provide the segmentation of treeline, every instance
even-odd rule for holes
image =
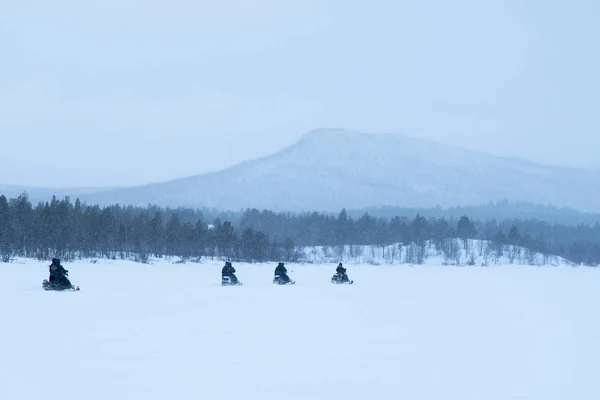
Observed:
[[[412,219],[417,215],[421,215],[427,218],[459,218],[464,215],[476,220],[485,221],[493,219],[500,220],[511,220],[515,219],[528,220],[534,220],[565,225],[577,225],[582,224],[593,225],[600,222],[600,213],[583,212],[569,208],[535,204],[524,202],[512,202],[505,200],[489,203],[484,205],[441,208],[411,207],[373,207],[348,211],[349,215],[358,218],[366,213],[377,218],[392,218],[396,216],[404,216]]]
[[[46,259],[56,256],[66,259],[81,257],[101,257],[146,260],[151,256],[173,255],[188,259],[203,257],[225,258],[236,261],[296,261],[300,256],[296,250],[297,246],[389,245],[394,243],[421,244],[427,241],[442,244],[445,239],[453,238],[493,240],[500,245],[517,245],[536,252],[559,255],[573,262],[594,265],[600,264],[600,226],[550,224],[534,220],[476,221],[465,215],[459,218],[426,218],[419,215],[412,217],[375,218],[367,214],[353,219],[344,209],[336,216],[320,213],[291,214],[249,209],[232,215],[231,221],[217,218],[208,222],[200,211],[188,209],[164,209],[156,207],[111,206],[103,207],[82,204],[78,199],[74,203],[68,198],[60,200],[54,197],[51,201],[32,205],[27,195],[23,194],[14,200],[0,195],[0,255],[5,262],[16,256]]]
[[[535,252],[557,255],[578,264],[595,265],[600,264],[600,224],[588,225],[565,225],[540,221],[535,219],[475,220],[467,216],[446,218],[428,218],[418,215],[412,218],[396,216],[392,218],[376,218],[366,214],[358,218],[352,218],[344,209],[337,216],[315,213],[300,214],[276,213],[269,211],[247,210],[241,216],[239,224],[241,229],[260,227],[269,237],[289,237],[293,242],[308,246],[322,245],[337,246],[344,244],[371,245],[383,246],[394,243],[420,244],[426,241],[432,241],[441,247],[445,239],[454,238],[488,240],[504,246],[519,246]]]
[[[263,261],[272,259],[293,260],[294,246],[290,240],[285,240],[280,243],[270,240],[263,232],[247,229],[238,236],[231,222],[216,220],[209,224],[204,221],[201,214],[192,210],[164,210],[154,207],[141,208],[132,206],[124,207],[118,205],[105,207],[83,205],[78,198],[73,204],[68,197],[60,201],[54,197],[50,202],[38,203],[34,208],[25,193],[16,199],[7,200],[6,196],[0,196],[0,255],[5,262],[16,256],[46,259],[56,256],[66,259],[96,257],[133,259],[144,262],[151,256],[173,255],[184,258],[223,257],[236,260]]]

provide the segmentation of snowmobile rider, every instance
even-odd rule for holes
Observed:
[[[287,270],[284,265],[285,264],[280,262],[275,269],[274,274],[275,276],[279,276],[281,281],[286,282],[290,282],[291,280],[287,274]]]
[[[346,272],[347,271],[346,268],[344,268],[342,263],[339,263],[336,269],[336,272],[341,278],[343,282],[349,281],[349,279]]]
[[[226,276],[230,277],[232,283],[238,283],[238,279],[235,275],[236,269],[232,266],[231,262],[226,262],[224,267],[222,269],[222,276]]]
[[[68,271],[60,264],[60,260],[57,258],[53,258],[52,263],[49,267],[50,276],[49,277],[49,282],[54,285],[66,286],[70,286],[71,284],[68,278]]]

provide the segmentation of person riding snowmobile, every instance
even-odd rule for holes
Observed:
[[[275,269],[274,273],[275,277],[279,276],[279,280],[283,282],[289,283],[291,280],[287,274],[287,270],[284,265],[284,263],[279,263]]]
[[[69,272],[60,264],[60,260],[57,258],[53,258],[52,263],[49,268],[50,275],[48,281],[51,285],[55,286],[66,287],[70,287],[71,283],[67,277]]]
[[[236,270],[235,269],[232,265],[231,262],[226,262],[224,267],[222,269],[222,277],[226,276],[230,278],[231,282],[232,283],[237,284],[238,280],[235,274]]]
[[[336,269],[336,274],[340,277],[340,281],[343,282],[349,282],[349,279],[346,272],[347,271],[346,268],[344,268],[342,263],[339,263]]]

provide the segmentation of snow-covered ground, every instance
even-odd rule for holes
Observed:
[[[73,283],[81,285],[81,292],[58,293],[41,291],[41,282],[47,275],[47,264],[30,261],[23,264],[0,264],[0,277],[5,284],[0,294],[0,400],[50,400],[281,399],[406,399],[417,400],[600,399],[600,321],[598,317],[600,270],[593,268],[495,266],[491,267],[393,266],[347,265],[354,286],[335,286],[329,283],[335,265],[287,265],[296,286],[273,286],[271,282],[274,265],[235,265],[244,287],[220,287],[220,263],[143,265],[131,262],[65,263]]]

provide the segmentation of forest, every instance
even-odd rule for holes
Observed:
[[[427,241],[441,242],[450,238],[490,240],[499,245],[514,245],[545,254],[557,255],[575,263],[595,266],[600,263],[600,227],[598,223],[572,225],[553,223],[531,219],[475,219],[468,215],[444,217],[405,216],[375,217],[366,213],[356,218],[343,209],[336,215],[315,212],[299,213],[278,213],[267,210],[248,209],[209,217],[199,210],[161,208],[150,205],[143,207],[113,205],[104,207],[83,204],[77,199],[73,202],[68,197],[60,200],[54,197],[48,201],[33,205],[25,193],[16,198],[0,197],[0,258],[6,263],[16,256],[45,260],[55,256],[65,259],[100,257],[130,259],[146,262],[149,257],[176,256],[191,260],[206,257],[251,262],[274,261],[294,261],[298,259],[297,246],[389,245],[397,243],[421,245]]]

